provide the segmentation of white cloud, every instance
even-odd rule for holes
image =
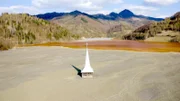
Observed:
[[[114,3],[118,4],[124,2],[121,0],[32,0],[32,5],[39,8],[44,8],[49,9],[47,8],[55,9],[70,10],[74,10],[76,9],[88,12],[93,11],[102,10],[104,6],[104,5],[111,4],[116,4]]]
[[[2,7],[0,7],[0,13],[8,12],[9,13],[23,13],[36,14],[40,13],[41,11],[34,7],[30,6],[28,6],[16,5],[16,6]]]
[[[0,7],[0,13],[6,12],[11,13],[25,13],[34,14],[50,12],[57,11],[55,12],[59,12],[70,11],[68,12],[75,10],[80,10],[80,11],[88,13],[93,14],[99,13],[106,14],[110,13],[112,11],[109,9],[104,7],[107,6],[112,7],[113,5],[123,3],[123,0],[32,0],[32,2],[31,6],[16,5],[3,7]]]
[[[121,0],[109,0],[110,3],[115,4],[123,3],[123,1]]]
[[[76,9],[89,10],[99,10],[103,8],[100,6],[95,5],[90,1],[86,1],[88,2],[80,2],[82,3],[72,5],[72,8]]]
[[[173,4],[179,2],[180,0],[144,0],[145,4],[154,5],[163,5],[164,6]]]

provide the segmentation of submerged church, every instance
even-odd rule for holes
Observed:
[[[85,65],[82,71],[81,72],[82,78],[93,78],[93,75],[94,71],[90,64],[89,56],[88,49],[88,45],[86,42],[86,54],[85,61]]]

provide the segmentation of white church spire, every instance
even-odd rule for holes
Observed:
[[[82,71],[81,70],[82,73],[89,72],[94,72],[90,64],[89,56],[88,49],[88,43],[86,43],[86,54],[85,61],[85,65]]]

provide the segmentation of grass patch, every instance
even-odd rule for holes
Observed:
[[[88,22],[85,18],[81,17],[81,20],[86,23],[88,23]]]

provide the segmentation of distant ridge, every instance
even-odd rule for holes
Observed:
[[[127,9],[123,10],[123,11],[119,13],[119,16],[123,18],[130,18],[135,16],[134,13],[133,14],[130,10]]]
[[[138,15],[134,14],[134,13],[127,9],[124,10],[118,13],[112,12],[111,13],[107,15],[101,14],[97,14],[91,15],[77,10],[67,13],[62,12],[60,13],[55,12],[42,14],[34,15],[37,16],[39,18],[45,19],[46,20],[50,20],[54,18],[59,17],[70,15],[73,16],[84,15],[94,19],[110,20],[116,20],[121,18],[126,19],[133,18],[131,17],[140,18],[144,18],[148,20],[159,21],[165,20],[162,18],[157,18],[148,16]]]

